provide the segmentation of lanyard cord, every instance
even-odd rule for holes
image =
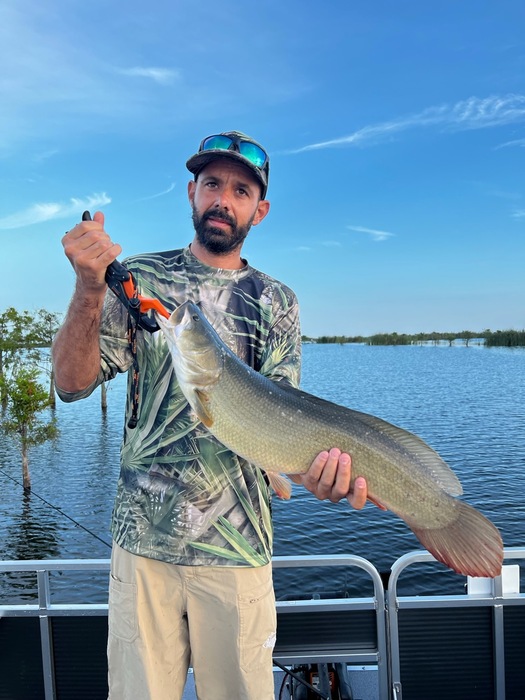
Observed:
[[[131,400],[132,412],[127,424],[130,429],[136,428],[138,421],[138,416],[140,396],[139,387],[139,377],[140,371],[137,353],[137,324],[130,314],[128,314],[128,343],[132,358],[132,379]]]

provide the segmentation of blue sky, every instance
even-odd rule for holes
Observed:
[[[244,251],[251,264],[291,285],[300,299],[303,332],[308,335],[525,328],[525,7],[522,0],[483,1],[275,0],[244,1],[137,0],[2,0],[0,7],[0,233],[3,267],[0,283],[0,308],[66,310],[75,279],[59,240],[87,208],[104,210],[107,229],[126,254],[181,247],[193,237],[186,187],[189,176],[184,163],[205,135],[234,128],[251,134],[267,147],[271,157],[270,216],[250,233]]]

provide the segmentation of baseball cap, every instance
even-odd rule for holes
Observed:
[[[196,176],[209,163],[219,157],[227,157],[240,163],[249,169],[255,176],[261,185],[262,198],[266,198],[269,174],[269,159],[268,155],[262,146],[249,136],[239,131],[228,131],[206,137],[201,141],[198,152],[188,159],[185,167]]]

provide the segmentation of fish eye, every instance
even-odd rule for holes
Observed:
[[[197,314],[193,314],[192,316],[192,320],[197,321],[201,320],[200,319],[198,315]]]

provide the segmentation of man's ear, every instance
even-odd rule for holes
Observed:
[[[193,205],[194,201],[195,192],[196,186],[196,181],[192,180],[191,179],[188,183],[188,197],[191,204]]]
[[[259,200],[254,218],[252,224],[252,225],[256,225],[264,219],[268,213],[270,208],[270,204],[269,200]]]

